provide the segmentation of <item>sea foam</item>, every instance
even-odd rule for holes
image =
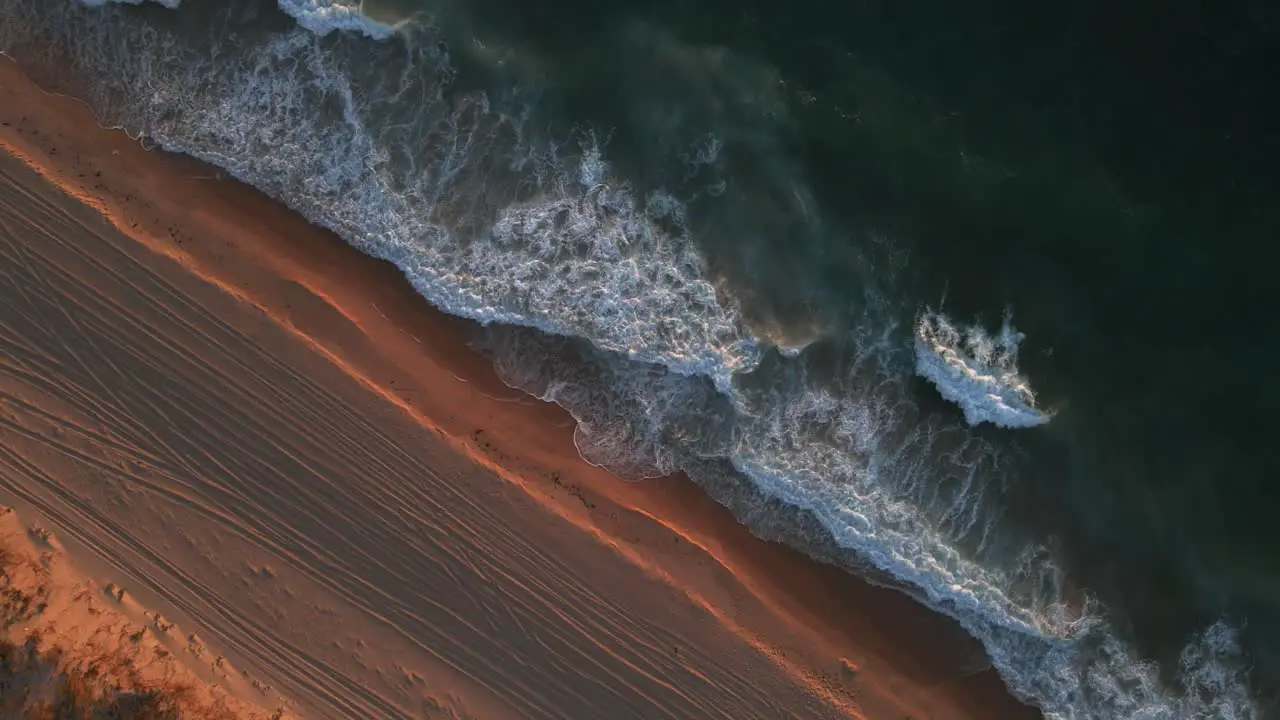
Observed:
[[[396,27],[373,20],[362,13],[362,2],[341,2],[337,0],[276,0],[280,9],[295,19],[301,26],[318,35],[324,35],[334,31],[355,31],[374,39],[384,39],[395,33]],[[154,2],[170,9],[177,9],[183,0],[78,0],[81,4],[92,7],[116,3],[139,5],[145,2]]]
[[[959,405],[970,425],[985,422],[1008,428],[1032,427],[1049,422],[1049,414],[1037,408],[1035,396],[1028,382],[1019,372],[1017,366],[1018,347],[1025,336],[1015,331],[1007,313],[999,334],[991,336],[981,326],[958,327],[940,313],[928,311],[920,315],[915,332],[916,367],[918,374],[932,382],[943,397]]]
[[[384,39],[395,33],[395,27],[374,20],[363,14],[361,2],[340,2],[336,0],[277,0],[278,6],[285,12],[296,19],[301,26],[319,35],[324,35],[334,31],[355,31],[374,39]]]

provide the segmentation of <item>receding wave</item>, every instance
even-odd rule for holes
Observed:
[[[252,0],[229,3],[217,20],[192,37],[121,7],[92,8],[40,0],[0,0],[0,49],[28,63],[52,63],[75,78],[104,123],[214,164],[277,198],[366,253],[395,263],[419,292],[439,308],[487,325],[483,343],[507,383],[563,406],[578,419],[576,439],[584,458],[633,480],[682,470],[757,533],[798,543],[816,527],[826,543],[956,620],[982,642],[1011,691],[1041,707],[1049,718],[1254,718],[1235,631],[1222,622],[1189,639],[1171,683],[1114,633],[1105,608],[1071,591],[1051,552],[1007,529],[1003,487],[1013,480],[1013,458],[974,422],[1023,427],[1045,421],[1013,364],[1017,341],[1011,328],[994,341],[960,334],[936,314],[921,328],[900,327],[901,303],[870,287],[840,340],[838,357],[819,367],[812,351],[774,348],[752,327],[740,287],[715,272],[700,250],[698,234],[717,231],[690,221],[694,200],[727,215],[754,202],[751,185],[737,179],[716,134],[658,149],[682,168],[664,188],[630,182],[614,162],[603,130],[582,126],[563,132],[547,121],[538,89],[513,84],[481,92],[462,90],[443,38],[427,25],[373,33],[350,4],[280,1],[301,26],[273,33],[249,32],[239,24]],[[969,422],[918,405],[908,389],[917,371],[962,408]],[[787,175],[769,177],[811,217],[818,212],[801,174],[785,162],[759,162]],[[738,147],[740,153],[779,153],[777,142]],[[801,512],[806,525],[784,525],[782,510]]]

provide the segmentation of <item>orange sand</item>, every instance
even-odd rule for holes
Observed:
[[[71,690],[78,701],[114,700],[125,713],[131,696],[161,693],[163,707],[179,710],[188,720],[285,720],[284,714],[245,703],[222,686],[239,687],[239,694],[252,695],[225,658],[212,656],[203,648],[197,635],[187,634],[157,613],[149,611],[113,585],[101,586],[77,572],[54,537],[43,526],[25,526],[11,509],[0,505],[0,575],[4,589],[0,601],[4,624],[0,631],[0,641],[22,648],[22,657],[36,659],[27,663],[27,672],[7,673],[0,696],[0,718],[72,717],[53,709]]]
[[[391,265],[368,258],[255,191],[192,159],[146,151],[121,133],[100,130],[82,103],[41,93],[8,60],[0,60],[0,144],[26,168],[5,159],[0,240],[0,330],[22,299],[53,292],[62,311],[37,318],[66,346],[9,347],[0,331],[0,407],[24,408],[0,427],[0,444],[47,471],[23,473],[0,461],[0,490],[66,526],[102,571],[207,633],[230,659],[270,680],[304,717],[698,717],[1035,718],[1040,714],[1012,700],[991,670],[972,672],[975,643],[953,624],[894,592],[875,588],[782,546],[760,541],[682,477],[626,484],[577,458],[568,414],[502,386],[487,362],[464,346],[466,324],[429,308]],[[74,408],[127,404],[106,385],[92,402],[66,388],[92,393],[93,362],[111,362],[123,377],[164,376],[176,390],[220,382],[247,392],[193,392],[173,408],[116,409],[88,419]],[[62,424],[100,453],[120,452],[117,495],[59,474],[74,474],[70,459],[30,460],[50,445],[39,423]],[[14,372],[17,351],[44,353],[51,367],[79,358],[81,376]],[[4,264],[24,258],[57,271],[5,287]],[[208,352],[221,333],[255,352],[252,366]],[[130,350],[127,359],[101,353],[91,337],[104,322]],[[323,477],[327,495],[276,510]],[[152,365],[152,344],[196,356]],[[130,538],[104,550],[113,522],[122,523]],[[161,482],[137,470],[148,462],[171,473]],[[354,462],[361,450],[387,460],[384,468]],[[255,462],[271,463],[272,485],[253,476]],[[48,233],[31,240],[12,217]],[[278,511],[279,532],[260,518]]]

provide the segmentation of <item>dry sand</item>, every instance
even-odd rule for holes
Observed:
[[[430,309],[390,265],[367,258],[252,190],[191,159],[146,151],[121,133],[100,130],[82,103],[41,93],[9,61],[0,62],[0,230],[0,499],[53,526],[81,566],[204,637],[210,652],[231,659],[265,707],[280,698],[299,716],[343,718],[873,718],[1035,718],[1039,714],[1009,698],[992,671],[973,668],[974,644],[957,627],[894,592],[872,587],[783,547],[758,540],[682,477],[626,484],[578,459],[567,414],[502,386],[485,360],[465,348],[464,324]]]
[[[189,720],[285,720],[284,711],[255,706],[236,697],[252,694],[229,660],[209,654],[196,634],[187,634],[174,623],[145,608],[112,583],[102,586],[78,572],[49,530],[37,525],[24,526],[10,508],[0,506],[0,659],[6,670],[0,674],[0,718],[75,720],[82,717],[164,717],[167,710]]]

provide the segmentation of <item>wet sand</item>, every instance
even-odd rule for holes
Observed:
[[[501,385],[487,361],[466,347],[470,325],[428,307],[392,265],[368,258],[264,196],[189,158],[145,150],[120,132],[100,130],[83,103],[39,92],[7,59],[0,62],[0,266],[0,499],[47,520],[82,566],[129,589],[142,603],[174,618],[302,717],[649,718],[1039,718],[1010,697],[959,628],[896,592],[876,588],[787,548],[759,540],[682,477],[627,484],[577,458],[568,414]]]

